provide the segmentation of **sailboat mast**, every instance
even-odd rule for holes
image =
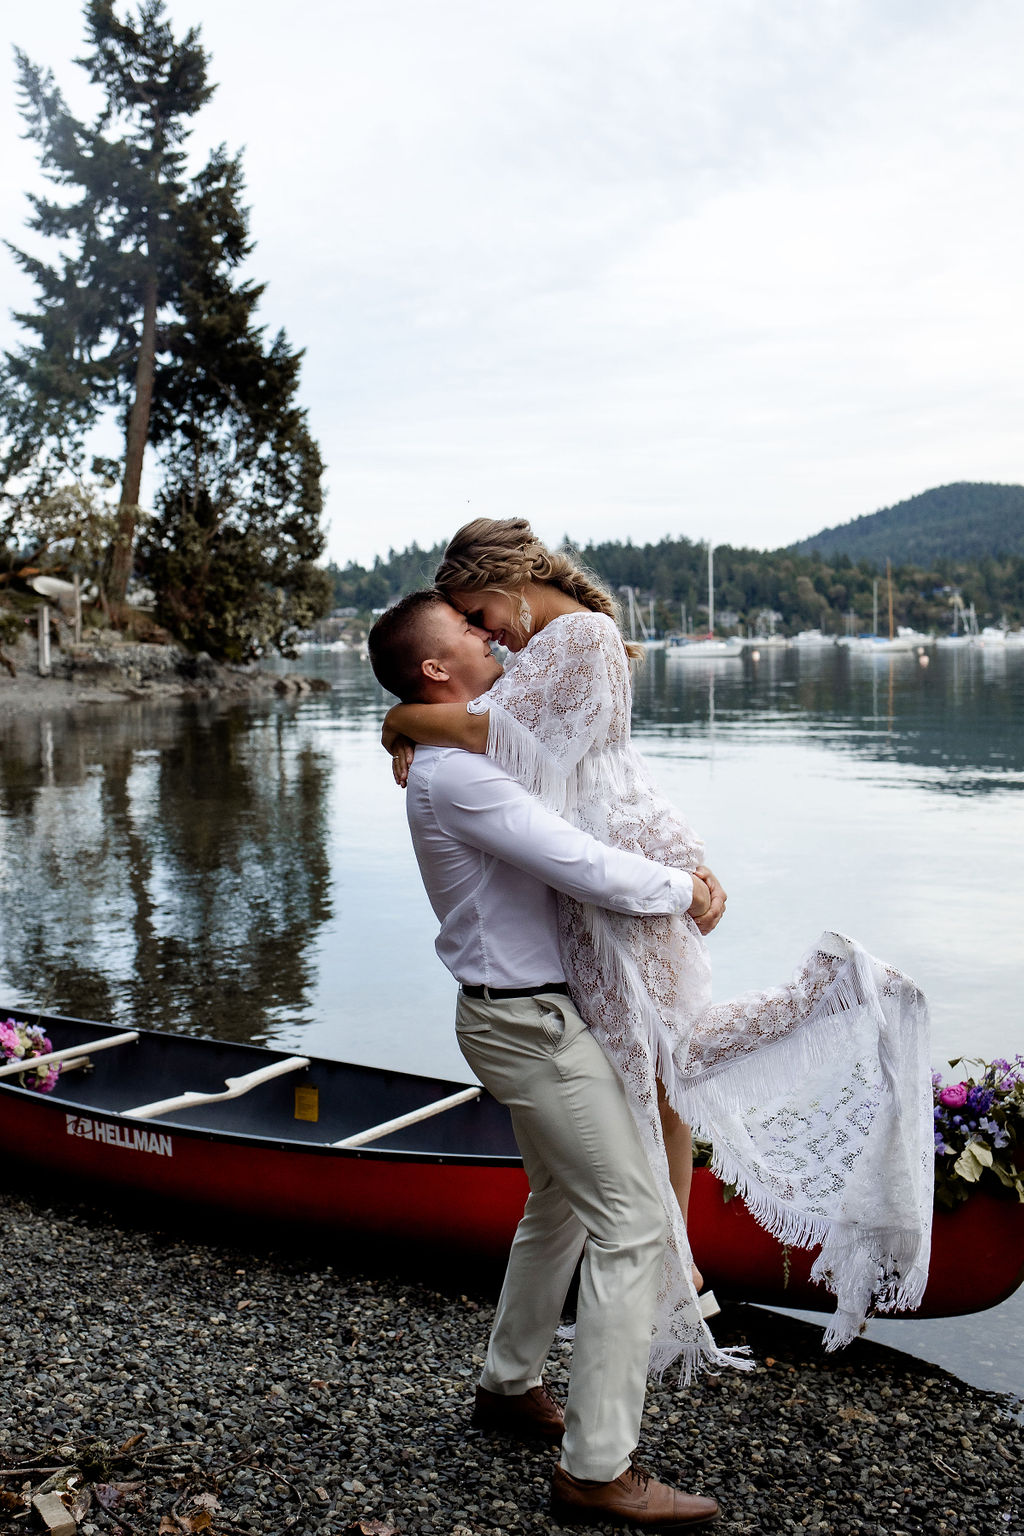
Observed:
[[[707,543],[708,553],[708,593],[709,635],[714,636],[714,593],[713,570],[713,545],[709,539]]]
[[[887,572],[888,596],[889,624],[889,636],[890,642],[894,637],[893,602],[891,567],[890,560],[887,558],[886,566]]]

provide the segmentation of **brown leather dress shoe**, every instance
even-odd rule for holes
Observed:
[[[521,1438],[540,1438],[560,1443],[564,1432],[564,1418],[561,1406],[547,1391],[543,1383],[521,1394],[503,1396],[477,1385],[472,1422],[475,1427]]]
[[[719,1517],[720,1511],[716,1500],[682,1493],[659,1482],[635,1462],[614,1481],[602,1483],[576,1479],[559,1465],[553,1474],[551,1508],[553,1515],[564,1523],[627,1523],[645,1530],[671,1532],[691,1530],[713,1522]]]

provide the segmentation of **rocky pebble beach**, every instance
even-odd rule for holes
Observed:
[[[173,1536],[179,1532],[390,1536],[390,1532],[479,1536],[558,1531],[546,1508],[554,1451],[480,1434],[469,1427],[470,1408],[495,1296],[489,1284],[429,1281],[411,1254],[396,1272],[370,1268],[341,1241],[334,1256],[183,1234],[181,1219],[162,1228],[32,1192],[0,1196],[4,1289],[0,1346],[0,1531],[45,1530],[31,1499],[46,1489],[57,1494],[83,1536]],[[703,1378],[691,1389],[651,1384],[639,1456],[662,1476],[721,1500],[720,1532],[759,1536],[798,1532],[989,1536],[1024,1533],[1024,1433],[1004,1402],[900,1353],[861,1341],[842,1354],[824,1355],[818,1328],[757,1309],[734,1305],[713,1324],[722,1343],[750,1343],[758,1369]],[[564,1393],[571,1345],[556,1345],[548,1383]]]

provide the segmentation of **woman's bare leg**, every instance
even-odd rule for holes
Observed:
[[[670,1179],[685,1225],[687,1221],[689,1199],[692,1180],[692,1134],[689,1125],[682,1121],[667,1099],[661,1080],[657,1078],[658,1107],[669,1166]],[[692,1269],[693,1281],[696,1290],[701,1291],[703,1278],[695,1264]]]

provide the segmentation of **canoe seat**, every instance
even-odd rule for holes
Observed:
[[[479,1087],[471,1087],[385,1122],[330,1144],[334,1148],[355,1148],[384,1137],[479,1097],[482,1091]]]
[[[63,1063],[89,1056],[103,1050],[137,1041],[139,1037],[137,1031],[129,1031],[37,1056],[9,1062],[0,1067],[0,1078],[15,1076],[27,1071],[32,1071],[49,1064]]]
[[[284,1075],[306,1068],[310,1065],[310,1059],[305,1057],[289,1057],[240,1077],[227,1078],[225,1090],[212,1093],[187,1091],[179,1095],[121,1111],[126,1116],[134,1118],[151,1119],[190,1107],[216,1103],[241,1097],[262,1084]]]

